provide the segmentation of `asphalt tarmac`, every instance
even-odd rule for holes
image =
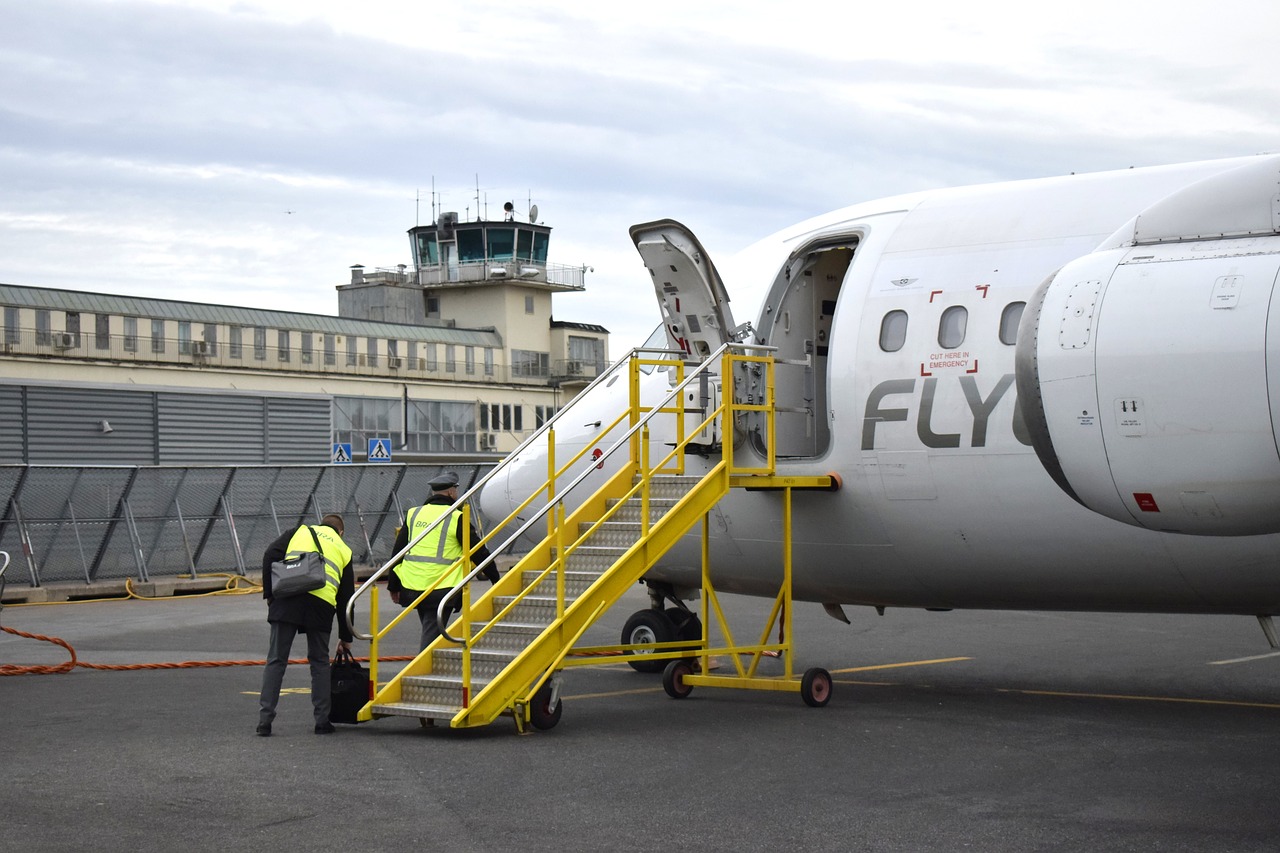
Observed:
[[[0,677],[0,851],[220,850],[535,851],[690,849],[704,850],[1273,851],[1280,847],[1280,818],[1274,783],[1280,750],[1271,732],[1280,722],[1280,666],[1253,618],[998,612],[850,611],[852,626],[833,621],[815,604],[799,604],[795,612],[796,670],[822,665],[836,678],[830,705],[809,709],[796,694],[697,687],[687,700],[670,699],[656,677],[608,662],[566,671],[564,716],[553,730],[519,736],[507,718],[481,730],[426,729],[399,717],[313,735],[306,666],[290,666],[272,738],[254,737],[260,665],[74,672]],[[4,607],[0,625],[68,640],[83,662],[108,665],[262,659],[269,636],[262,599],[251,595]],[[60,647],[0,633],[0,665],[56,664],[69,657]],[[614,643],[624,619],[648,600],[638,589],[588,633],[587,642]],[[739,639],[760,634],[768,602],[729,597]],[[409,651],[417,632],[415,621],[387,652]]]

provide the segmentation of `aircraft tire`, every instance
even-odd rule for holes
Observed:
[[[685,677],[693,674],[694,668],[694,663],[692,659],[685,658],[670,661],[663,671],[663,685],[665,692],[673,699],[683,699],[689,696],[693,688],[684,681]]]
[[[808,670],[804,673],[801,684],[801,696],[806,705],[812,707],[824,707],[830,700],[832,689],[832,680],[828,671],[824,669],[815,667]]]
[[[620,642],[625,645],[659,643],[671,642],[677,639],[677,630],[666,612],[653,609],[647,609],[633,613],[627,620],[623,628]],[[648,661],[642,660],[632,660],[627,663],[636,671],[644,673],[657,673],[663,671],[667,662],[663,660]]]

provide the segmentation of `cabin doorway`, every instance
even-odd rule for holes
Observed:
[[[792,255],[777,276],[764,305],[756,335],[756,342],[776,348],[776,454],[778,458],[806,458],[824,455],[830,446],[829,363],[830,338],[840,291],[856,251],[858,239],[854,234],[840,239],[813,244]],[[762,416],[753,416],[745,423],[751,445],[763,455],[766,445],[766,424]],[[747,388],[763,385],[760,376],[747,376]]]

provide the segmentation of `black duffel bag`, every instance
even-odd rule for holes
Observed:
[[[357,714],[371,699],[369,672],[347,651],[341,652],[331,661],[331,704],[330,719],[331,723],[353,724],[357,723]]]

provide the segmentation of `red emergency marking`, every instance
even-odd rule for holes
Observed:
[[[920,366],[920,376],[925,377],[932,376],[932,373],[925,370],[925,366],[923,361]]]
[[[932,303],[935,296],[940,295],[944,292],[940,290],[935,290],[930,292],[929,302]]]
[[[1160,512],[1152,493],[1134,493],[1134,498],[1140,510],[1144,512]]]
[[[983,295],[983,299],[985,299],[987,295],[987,292],[990,286],[988,285],[979,285],[974,287],[975,289],[981,291]]]
[[[974,374],[978,372],[978,360],[974,358],[973,367],[965,371],[969,374]]]
[[[599,460],[603,455],[603,451],[599,448],[595,448],[592,453],[592,460]],[[604,466],[604,462],[600,462],[600,463],[596,465],[597,470],[602,470]]]
[[[675,310],[677,314],[681,312],[680,302],[680,298],[677,296],[675,299]]]

